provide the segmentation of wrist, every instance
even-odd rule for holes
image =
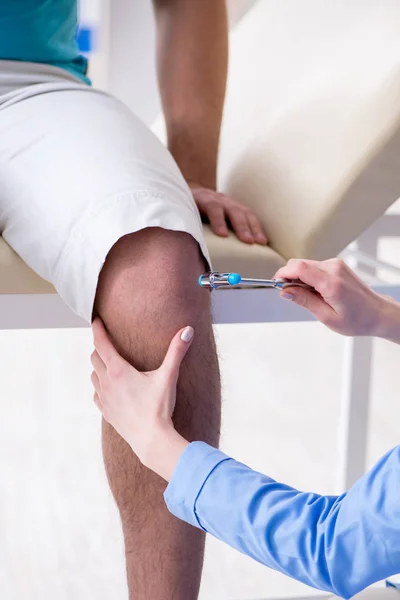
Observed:
[[[165,426],[155,427],[152,431],[151,435],[143,446],[138,456],[143,465],[159,475],[169,482],[181,455],[189,444],[173,427],[172,422],[171,425]]]
[[[203,180],[199,181],[194,181],[190,179],[186,180],[188,185],[191,190],[194,190],[200,188],[204,188],[210,190],[216,191],[217,185],[216,186],[216,181],[215,179],[211,177],[212,178],[205,178],[203,182]]]
[[[394,299],[389,296],[381,296],[381,310],[380,310],[375,329],[372,335],[398,343],[400,343],[400,304],[395,301]]]
[[[200,131],[193,131],[193,126],[187,123],[183,130],[174,128],[174,135],[170,132],[168,136],[168,148],[177,163],[184,178],[189,186],[203,187],[216,190],[217,185],[217,167],[218,145],[218,138],[211,143],[208,134],[204,140]]]

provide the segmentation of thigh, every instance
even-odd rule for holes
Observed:
[[[111,96],[84,86],[69,84],[49,84],[35,87],[0,106],[0,226],[4,238],[29,265],[44,278],[52,282],[67,304],[86,319],[90,320],[99,273],[109,251],[116,241],[125,235],[147,227],[159,227],[187,232],[197,240],[206,256],[207,251],[203,240],[201,222],[190,192],[170,154],[151,132],[121,103]]]

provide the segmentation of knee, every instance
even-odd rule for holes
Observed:
[[[209,293],[198,286],[197,280],[199,275],[205,268],[205,262],[196,241],[189,234],[153,228],[123,237],[110,252],[101,274],[96,299],[96,312],[102,317],[113,336],[139,339],[145,336],[148,344],[159,346],[164,350],[167,342],[178,329],[186,325],[199,326],[210,320]]]
[[[194,316],[209,303],[209,294],[198,285],[198,277],[206,269],[206,264],[196,241],[188,234],[180,232],[163,231],[154,236],[149,243],[147,252],[143,256],[143,260],[135,263],[131,276],[132,285],[135,286],[136,277],[140,277],[147,282],[143,285],[143,297],[148,299],[147,305],[149,309],[154,309],[163,320],[176,319],[181,315],[189,315]]]

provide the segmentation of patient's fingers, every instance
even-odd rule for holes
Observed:
[[[250,225],[247,219],[247,214],[243,207],[239,205],[233,204],[227,207],[226,212],[228,216],[231,223],[233,229],[239,240],[245,243],[252,244],[255,242]]]
[[[211,198],[209,202],[205,204],[204,210],[210,222],[210,226],[215,234],[224,237],[228,236],[228,228],[226,223],[224,211],[222,205],[215,200],[216,199]]]
[[[261,245],[267,245],[268,240],[265,233],[262,225],[257,216],[249,209],[246,214],[249,225],[254,238],[257,243]]]

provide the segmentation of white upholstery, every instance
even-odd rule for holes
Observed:
[[[0,294],[44,294],[55,293],[54,288],[48,283],[34,273],[8,245],[0,235]]]
[[[246,276],[269,277],[279,268],[285,264],[285,260],[271,248],[258,245],[246,245],[238,241],[236,237],[231,233],[228,238],[220,238],[214,235],[209,226],[205,226],[205,239],[209,249],[214,269],[221,272],[236,271]]]
[[[400,22],[400,3],[384,0],[325,3],[312,0],[285,0],[260,1],[246,16],[232,35],[231,63],[220,158],[222,187],[236,198],[253,207],[262,218],[274,249],[285,258],[296,256],[323,258],[334,255],[354,239],[392,204],[400,194]]]
[[[205,231],[206,241],[211,253],[214,268],[221,271],[236,269],[245,274],[254,274],[267,277],[284,264],[284,260],[272,249],[258,246],[244,246],[232,235],[226,240],[218,239],[211,231],[207,225]],[[55,293],[54,287],[35,274],[8,245],[0,236],[0,294],[44,294]]]

